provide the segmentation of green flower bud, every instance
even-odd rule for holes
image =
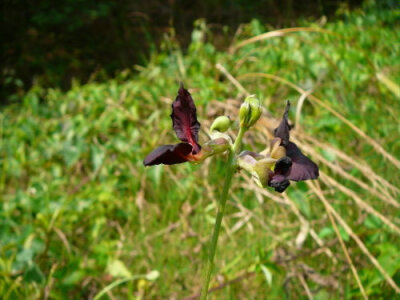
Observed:
[[[241,105],[239,113],[240,122],[240,126],[248,128],[254,125],[260,117],[262,113],[262,109],[260,101],[254,96],[256,95],[249,95],[245,100],[243,104]]]
[[[227,150],[231,147],[230,142],[226,139],[222,137],[219,138],[215,139],[214,139],[207,142],[204,146],[205,148],[210,149],[211,149],[212,154],[222,153],[223,152]]]
[[[240,106],[239,114],[240,124],[241,127],[249,127],[248,125],[250,120],[251,114],[251,109],[249,103],[245,102]]]
[[[214,131],[210,133],[211,140],[215,140],[221,138],[225,139],[231,146],[232,144],[232,140],[228,134],[217,131]]]
[[[212,124],[210,130],[211,132],[214,131],[224,132],[228,130],[230,127],[232,122],[231,121],[229,117],[225,116],[220,116],[216,118]]]

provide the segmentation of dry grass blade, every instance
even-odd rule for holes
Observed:
[[[247,175],[243,175],[243,176],[249,184],[243,184],[242,187],[246,189],[255,190],[259,191],[262,195],[275,202],[279,204],[288,205],[289,203],[283,199],[271,193],[267,190],[259,187],[254,184],[253,185],[253,180]]]
[[[398,234],[400,234],[400,228],[384,216],[383,215],[361,199],[357,194],[352,191],[336,181],[336,180],[322,172],[320,172],[320,177],[327,182],[329,182],[330,185],[335,187],[347,195],[351,198],[363,209],[369,213],[377,217],[391,229],[397,233]]]
[[[316,189],[314,185],[309,181],[308,184],[315,192],[321,201],[323,201],[332,214],[340,224],[344,228],[348,235],[352,237],[352,238],[357,244],[361,250],[370,260],[374,265],[380,272],[388,283],[396,292],[396,293],[400,293],[400,289],[390,276],[380,264],[377,260],[369,251],[365,245],[361,240],[354,232],[350,227],[334,209],[330,204],[324,197],[321,197],[321,192]]]
[[[226,70],[226,68],[219,63],[217,63],[216,66],[216,68],[220,71],[232,82],[239,91],[247,96],[250,95],[248,91]]]
[[[318,235],[313,228],[310,228],[310,235],[321,248],[324,248],[324,252],[325,252],[327,256],[331,258],[334,264],[338,263],[337,262],[337,259],[329,248],[325,247],[325,243],[324,242]],[[292,200],[288,197],[286,193],[284,195],[283,193],[284,200],[285,198],[289,205],[291,209],[299,219],[301,224],[302,223],[308,222],[303,216],[297,207]]]
[[[332,163],[327,160],[321,155],[316,152],[313,148],[303,143],[302,146],[306,152],[307,152],[314,158],[329,167],[333,171],[341,176],[346,179],[353,182],[365,190],[374,195],[383,201],[396,207],[400,207],[400,205],[394,198],[389,195],[384,196],[378,191],[372,187],[368,185],[359,179],[351,175],[340,167],[340,166]],[[301,144],[299,140],[293,139],[297,144]]]
[[[377,73],[376,76],[379,81],[389,89],[392,93],[396,95],[396,97],[400,97],[400,86],[398,85],[382,73]]]
[[[297,276],[299,280],[306,292],[307,296],[309,300],[313,300],[314,299],[306,281],[305,280],[303,275],[301,274],[297,274]]]
[[[301,32],[314,32],[325,33],[333,35],[337,35],[335,33],[321,28],[303,27],[295,27],[293,28],[289,28],[276,30],[265,33],[240,42],[238,45],[231,47],[230,52],[232,53],[236,51],[238,49],[246,45],[260,41],[275,37],[281,37],[286,35],[290,33]]]
[[[254,184],[252,179],[247,174],[243,174],[243,176],[249,184],[245,184],[241,187],[252,190],[256,190],[269,199],[281,205],[289,206],[289,207],[299,220],[301,224],[305,223],[309,223],[302,215],[298,208],[294,204],[287,196],[285,193],[281,196],[276,196],[275,194],[271,193],[266,189],[263,189]],[[320,247],[323,248],[326,255],[332,259],[333,263],[337,264],[337,259],[329,248],[325,247],[325,245],[313,228],[310,228],[309,231],[311,236]]]
[[[311,94],[307,96],[311,100],[324,108],[335,116],[340,120],[347,125],[360,136],[368,143],[379,153],[400,169],[400,161],[395,158],[394,156],[389,153],[378,143],[355,125],[348,120],[333,108],[323,101]],[[261,77],[274,80],[282,83],[294,89],[303,95],[306,91],[294,84],[281,77],[270,74],[262,73],[249,73],[240,76],[240,78],[244,78]]]
[[[326,205],[327,201],[322,191],[318,182],[317,180],[315,184],[316,185],[316,189],[314,189],[314,190],[320,198],[324,205],[331,223],[339,240],[341,246],[355,278],[358,285],[362,294],[364,299],[368,299],[368,296],[367,296],[364,288],[360,279],[358,275],[358,273],[353,263],[349,253],[343,240],[338,229],[335,221],[332,215],[328,205]]]
[[[313,91],[308,91],[305,93],[301,94],[301,95],[297,103],[296,108],[296,114],[295,123],[298,129],[300,126],[300,122],[301,110],[303,106],[304,102],[307,99],[308,95]]]
[[[326,149],[334,153],[338,157],[346,163],[356,168],[363,173],[363,175],[373,183],[377,183],[378,182],[384,186],[383,192],[386,192],[386,189],[397,195],[400,194],[400,190],[396,187],[380,176],[371,169],[368,164],[363,162],[359,162],[353,157],[348,156],[347,154],[335,148],[331,145],[323,143],[312,137],[302,133],[301,138],[303,141],[304,139],[309,141],[315,145],[323,149]]]

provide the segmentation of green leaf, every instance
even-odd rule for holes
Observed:
[[[262,271],[269,286],[273,285],[272,284],[272,274],[268,268],[264,265],[260,265],[260,267]]]
[[[114,277],[120,277],[127,278],[132,276],[131,272],[128,269],[123,262],[117,259],[110,261],[107,267],[107,272]]]

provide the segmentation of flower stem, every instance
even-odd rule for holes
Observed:
[[[228,168],[224,183],[223,190],[221,197],[218,203],[218,208],[217,215],[210,244],[207,263],[206,271],[203,284],[201,295],[201,300],[206,300],[208,291],[209,284],[214,264],[214,258],[217,246],[218,238],[224,212],[228,195],[229,190],[231,186],[233,175],[235,173],[236,167],[235,155],[233,151],[230,151],[228,162]]]
[[[233,176],[236,170],[237,166],[237,162],[236,155],[240,150],[243,136],[246,131],[246,128],[241,126],[238,133],[237,137],[233,146],[229,152],[227,172],[224,183],[223,190],[221,197],[218,202],[217,215],[210,244],[208,256],[207,265],[202,288],[201,296],[200,300],[206,300],[207,297],[209,284],[214,265],[214,259],[216,251],[220,229],[223,217],[229,190],[231,186]]]
[[[243,136],[246,131],[246,129],[245,128],[241,126],[239,130],[238,135],[233,146],[233,151],[234,153],[238,153],[240,150]]]

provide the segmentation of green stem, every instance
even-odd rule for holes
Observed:
[[[222,194],[221,198],[218,203],[218,208],[216,220],[214,226],[212,238],[210,242],[210,246],[208,256],[206,271],[203,284],[201,295],[201,300],[206,300],[208,291],[209,284],[214,264],[214,258],[217,246],[218,238],[224,212],[228,195],[229,190],[231,186],[233,175],[235,171],[236,167],[235,156],[232,150],[229,155],[228,164],[228,171],[225,180]]]
[[[206,300],[207,297],[209,284],[214,265],[214,259],[216,251],[218,240],[220,230],[230,187],[231,187],[232,179],[237,167],[236,155],[238,151],[240,151],[243,136],[246,131],[246,128],[240,127],[237,137],[233,146],[229,152],[227,172],[224,183],[223,190],[221,197],[218,203],[217,214],[209,249],[207,264],[201,295],[201,300]]]
[[[246,131],[246,130],[244,127],[240,127],[238,134],[238,135],[233,146],[233,152],[236,153],[240,151],[242,140],[243,136]]]

